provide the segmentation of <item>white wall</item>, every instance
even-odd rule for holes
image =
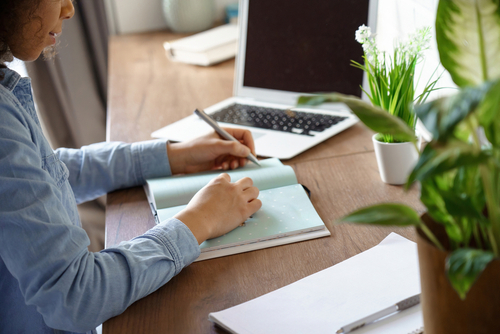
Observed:
[[[377,30],[377,34],[381,36],[377,41],[383,50],[390,50],[395,39],[400,39],[405,37],[409,34],[414,33],[416,29],[428,26],[430,26],[435,37],[434,25],[437,10],[438,0],[379,0],[379,5]],[[428,100],[431,100],[446,95],[456,93],[455,86],[449,75],[440,64],[439,56],[434,36],[431,43],[430,50],[426,51],[424,61],[418,64],[416,70],[416,77],[421,79],[417,83],[417,93],[420,93],[426,85],[428,80],[437,68],[437,74],[443,74],[436,87],[441,89],[431,93]]]
[[[104,0],[110,25],[110,30],[112,34],[123,34],[150,31],[167,29],[167,26],[163,18],[161,0],[147,0],[143,1],[131,0]],[[217,18],[222,20],[224,16],[224,7],[228,4],[238,2],[238,0],[215,0],[217,11]]]

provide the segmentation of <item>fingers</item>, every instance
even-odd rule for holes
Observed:
[[[227,161],[223,161],[221,164],[222,169],[225,170],[231,169],[235,169],[241,166],[245,166],[245,163],[241,164],[241,161],[238,160],[241,160],[246,161],[246,159],[228,159]]]
[[[234,183],[235,186],[240,188],[241,189],[243,198],[245,202],[249,202],[254,200],[258,198],[259,193],[259,189],[258,188],[253,186],[253,181],[250,177],[245,177],[235,182]],[[230,176],[226,173],[222,173],[215,179],[223,179],[228,182],[230,182]]]
[[[210,155],[215,163],[214,162],[213,168],[221,168],[224,170],[234,169],[247,165],[247,156],[252,153],[255,155],[255,147],[251,132],[243,129],[223,128],[234,137],[238,141],[230,141],[222,139],[216,132],[212,133],[210,138],[205,139],[204,143],[206,147],[211,153]]]
[[[250,177],[245,177],[235,182],[234,181],[234,186],[238,187],[242,193],[241,194],[244,201],[249,203],[250,202],[257,199],[260,191],[257,187],[253,186],[253,181]],[[222,173],[216,177],[213,181],[216,182],[226,182],[230,183],[231,179],[227,173]]]
[[[242,187],[243,191],[244,190],[248,188],[253,186],[253,181],[252,179],[248,177],[245,177],[241,179],[234,183]]]
[[[222,179],[228,182],[231,182],[231,178],[227,173],[223,173],[219,175],[213,180],[218,180]]]
[[[250,153],[251,152],[250,148],[239,142],[233,141],[221,140],[219,144],[220,155],[221,154],[227,154],[232,155],[236,157],[246,158]]]
[[[224,128],[224,130],[231,134],[236,140],[244,142],[242,143],[249,148],[252,154],[256,155],[255,148],[254,140],[253,139],[252,134],[249,130],[237,128]]]
[[[262,205],[261,201],[256,198],[259,196],[259,189],[253,185],[253,180],[247,177],[245,177],[234,183],[240,186],[243,190],[243,198],[245,202],[249,203],[248,210],[250,210],[250,215],[257,211]],[[259,201],[253,204],[251,203],[255,201]]]
[[[248,203],[248,208],[251,213],[249,214],[251,215],[258,211],[262,206],[262,201],[256,198]]]
[[[250,202],[256,199],[257,199],[258,195],[259,195],[259,191],[257,187],[252,187],[248,188],[243,191],[243,195],[247,202]]]

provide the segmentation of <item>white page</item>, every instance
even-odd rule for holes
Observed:
[[[154,195],[157,209],[165,208],[187,204],[193,196],[211,180],[222,173],[228,173],[231,177],[231,182],[234,182],[244,177],[251,177],[255,186],[261,190],[275,188],[298,183],[292,167],[284,166],[277,158],[260,161],[261,167],[251,163],[244,167],[228,171],[219,170],[200,173],[174,176],[163,178],[147,180],[149,189]]]
[[[394,233],[392,233],[378,245],[345,261],[277,290],[247,302],[219,312],[210,313],[209,318],[234,333],[250,334],[257,333],[268,334],[281,333],[334,333],[344,325],[376,312],[420,292],[420,284],[416,244]],[[422,326],[423,322],[420,307],[414,307],[395,316],[389,317],[375,324],[356,330],[356,334],[374,333],[395,334],[406,334]]]

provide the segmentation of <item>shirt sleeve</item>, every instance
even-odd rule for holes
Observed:
[[[98,253],[92,253],[87,250],[89,240],[84,230],[71,221],[63,200],[66,195],[48,172],[41,168],[42,162],[25,120],[7,106],[0,104],[2,118],[0,129],[0,256],[10,274],[18,281],[19,285],[11,288],[20,289],[27,305],[34,305],[49,327],[77,332],[86,332],[110,318],[123,312],[129,305],[159,288],[199,256],[199,245],[191,232],[180,220],[172,219],[163,222],[143,235]],[[88,162],[93,166],[109,166],[118,171],[119,159],[130,160],[133,167],[125,167],[138,181],[157,172],[143,168],[141,172],[132,169],[147,161],[147,156],[143,161],[136,156],[153,151],[138,146],[120,144],[104,145],[106,153],[84,157],[86,150],[81,151],[79,161],[83,163],[97,156],[104,160],[106,156],[114,162]],[[131,184],[122,180],[126,175],[122,175],[100,189]],[[97,188],[96,181],[90,178],[90,182]]]
[[[99,143],[85,146],[80,149],[73,149],[59,148],[55,152],[59,159],[64,162],[69,171],[69,181],[72,187],[77,203],[88,201],[115,190],[144,184],[146,179],[167,176],[171,175],[170,167],[166,147],[166,140],[152,140],[130,144],[118,142]]]

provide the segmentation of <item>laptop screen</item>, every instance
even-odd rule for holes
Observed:
[[[294,92],[312,93],[321,92],[339,92],[352,95],[361,96],[361,87],[364,73],[351,65],[351,60],[363,63],[362,59],[363,51],[361,45],[355,41],[355,32],[361,24],[367,25],[368,19],[369,0],[253,0],[249,1],[247,35],[243,86]]]

